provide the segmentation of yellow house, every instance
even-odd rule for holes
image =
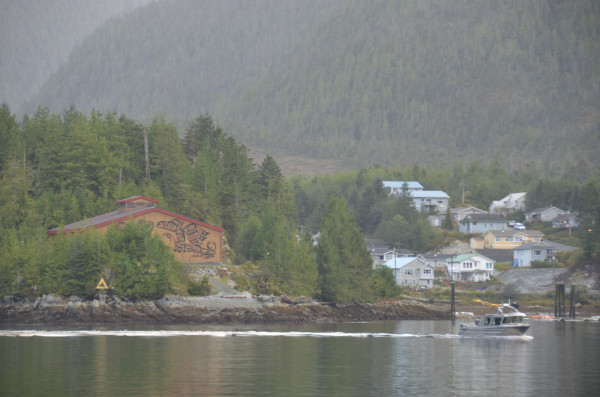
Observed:
[[[483,249],[513,249],[520,246],[525,243],[530,242],[538,242],[543,240],[544,234],[538,231],[532,230],[493,230],[483,233]]]
[[[158,201],[142,196],[136,196],[117,201],[117,210],[70,224],[60,228],[51,229],[47,232],[50,237],[62,233],[68,233],[82,231],[92,227],[104,232],[113,225],[118,229],[123,227],[128,220],[135,219],[151,225],[155,234],[161,237],[166,246],[174,252],[175,258],[184,262],[222,262],[223,248],[223,236],[224,230],[216,226],[208,224],[155,207]]]

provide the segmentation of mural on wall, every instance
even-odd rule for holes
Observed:
[[[171,242],[175,252],[180,253],[191,253],[191,259],[210,259],[215,257],[217,245],[215,241],[206,241],[211,233],[200,228],[196,224],[189,222],[186,223],[179,219],[174,218],[169,221],[160,221],[155,225],[159,229],[166,230],[162,234],[163,237]],[[151,227],[155,227],[152,221],[143,221]],[[119,230],[125,225],[123,221],[116,226]]]
[[[174,251],[180,253],[191,253],[193,258],[200,258],[205,259],[214,258],[217,246],[214,241],[206,241],[210,233],[199,228],[196,224],[188,222],[187,224],[181,220],[174,218],[169,221],[161,221],[156,224],[157,228],[169,231],[162,235],[173,243]]]

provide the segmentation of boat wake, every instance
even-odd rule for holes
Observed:
[[[211,330],[207,331],[179,330],[0,330],[0,337],[31,337],[54,338],[64,338],[98,336],[129,337],[148,337],[152,338],[159,337],[197,336],[220,337],[293,337],[297,338],[301,337],[316,338],[389,338],[393,339],[412,338],[430,338],[447,339],[466,338],[459,335],[453,334],[418,334],[404,333],[400,334],[392,333],[362,333],[340,332],[314,332],[292,331],[257,331],[243,330],[219,331]],[[529,336],[504,336],[492,338],[525,340],[534,338]]]

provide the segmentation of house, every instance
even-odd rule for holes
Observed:
[[[419,257],[413,257],[411,258],[399,258],[390,260],[384,263],[385,266],[391,268],[393,271],[397,285],[413,288],[423,287],[432,289],[434,276],[434,268]]]
[[[216,226],[208,224],[155,207],[158,201],[142,196],[134,196],[116,202],[117,210],[80,221],[58,228],[51,229],[47,233],[50,237],[62,233],[69,233],[78,232],[93,228],[105,233],[111,227],[122,228],[126,222],[132,220],[144,222],[152,227],[153,232],[160,237],[168,248],[175,254],[175,258],[184,262],[222,262],[223,256],[223,236],[224,230]]]
[[[389,260],[394,258],[409,257],[414,257],[415,255],[413,252],[405,248],[400,249],[396,249],[389,246],[385,241],[378,239],[369,239],[365,238],[366,243],[372,259],[373,261],[373,267],[376,268],[380,266],[385,262]]]
[[[550,222],[559,215],[566,214],[566,212],[556,207],[551,206],[551,207],[536,209],[535,210],[525,214],[526,222]]]
[[[508,224],[506,220],[503,216],[496,214],[489,214],[485,213],[481,214],[468,214],[464,219],[459,222],[459,231],[462,233],[484,233],[491,230],[503,230],[508,229]]]
[[[441,213],[445,212],[448,206],[448,202],[450,197],[445,192],[441,191],[431,191],[420,190],[416,191],[411,191],[410,193],[413,199],[413,202],[417,211],[422,212],[436,212]]]
[[[401,194],[405,182],[409,191],[418,191],[423,190],[423,186],[419,182],[415,181],[382,181],[384,188],[390,189],[390,194]]]
[[[483,249],[513,249],[527,242],[538,242],[543,240],[544,234],[538,231],[532,230],[492,230],[483,234]]]
[[[462,207],[460,208],[452,208],[450,211],[452,215],[455,222],[459,222],[464,219],[467,215],[474,214],[487,214],[486,211],[479,209],[475,207]]]
[[[551,262],[556,260],[557,253],[576,249],[577,248],[557,243],[547,240],[536,242],[529,242],[521,245],[513,250],[513,266],[518,267],[526,267],[531,266],[531,262],[536,261],[540,261]]]
[[[558,216],[551,220],[553,228],[558,229],[574,228],[578,227],[580,223],[576,215],[571,213],[565,213]]]
[[[451,279],[455,281],[472,282],[488,281],[494,273],[494,261],[491,259],[481,255],[472,253],[453,256],[447,260],[448,273],[451,275]]]
[[[525,209],[525,204],[526,192],[522,192],[520,193],[512,193],[500,200],[492,202],[489,208],[489,213],[501,214],[506,215],[513,212],[520,211]]]

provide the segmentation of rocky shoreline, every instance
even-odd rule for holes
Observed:
[[[157,300],[129,301],[116,296],[102,295],[93,300],[86,300],[76,297],[65,298],[54,294],[49,294],[32,301],[27,298],[5,297],[0,301],[0,324],[55,325],[118,324],[256,324],[275,323],[325,323],[359,321],[404,320],[438,320],[450,318],[449,310],[414,301],[392,301],[367,304],[329,304],[300,300],[294,301],[272,297],[253,297],[248,294],[231,296],[194,297],[169,296]]]

